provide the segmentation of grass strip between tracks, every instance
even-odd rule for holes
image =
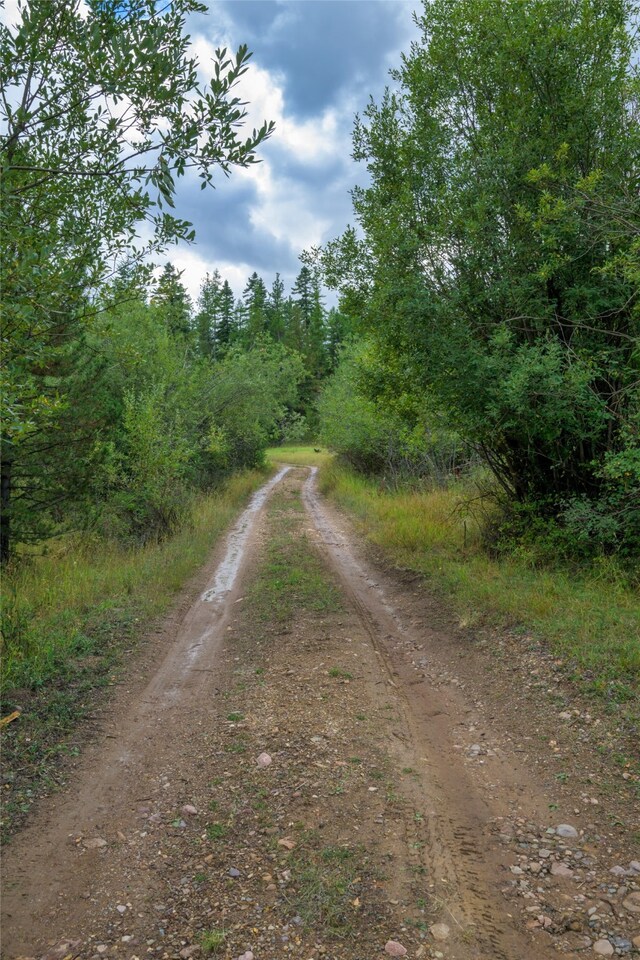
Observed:
[[[231,478],[219,491],[196,500],[189,520],[171,538],[129,549],[114,543],[74,544],[21,565],[3,578],[3,630],[2,717],[21,709],[21,716],[2,731],[3,773],[3,833],[21,820],[36,795],[54,786],[59,777],[58,768],[61,757],[79,753],[77,724],[95,710],[97,690],[113,685],[136,641],[149,629],[150,621],[166,612],[180,587],[203,565],[213,547],[268,474],[252,470]]]
[[[539,569],[518,558],[494,560],[484,552],[471,522],[465,530],[457,507],[462,491],[454,489],[416,492],[390,492],[381,490],[379,485],[335,464],[326,464],[320,471],[320,488],[356,519],[362,532],[396,564],[422,574],[452,602],[462,626],[473,627],[486,620],[543,640],[554,654],[564,659],[571,677],[588,694],[603,699],[620,711],[637,719],[640,714],[640,605],[637,592],[604,567]]]

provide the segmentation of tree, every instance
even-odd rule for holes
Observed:
[[[222,283],[220,274],[217,269],[211,276],[208,272],[201,286],[197,304],[198,310],[195,319],[195,326],[199,352],[203,356],[214,359],[216,355],[218,343],[218,331],[220,322],[221,294],[221,287]]]
[[[598,512],[605,501],[610,514],[611,545],[622,542],[640,521],[636,497],[640,476],[630,451],[638,448],[638,262],[640,250],[636,228],[640,216],[638,100],[640,92],[636,67],[638,4],[628,0],[432,0],[417,21],[423,35],[394,75],[399,89],[369,107],[354,129],[355,157],[367,163],[372,184],[354,190],[354,207],[364,234],[363,242],[352,232],[324,253],[327,276],[344,283],[347,301],[364,309],[369,329],[399,355],[418,384],[437,398],[453,425],[481,452],[507,495],[544,517],[566,518],[578,502]],[[616,486],[607,465],[621,457],[627,465],[628,479]]]
[[[271,290],[267,298],[266,311],[266,319],[268,332],[274,341],[281,342],[284,340],[286,325],[286,302],[284,294],[284,284],[279,273],[276,273]]]
[[[193,332],[191,321],[192,305],[186,290],[181,281],[181,275],[171,263],[167,263],[162,272],[152,298],[152,304],[160,308],[160,314],[169,331],[172,336],[189,339]]]
[[[253,344],[257,338],[266,332],[267,318],[267,292],[263,279],[254,271],[248,280],[242,296],[243,310],[243,336],[248,346]]]
[[[216,354],[223,355],[236,338],[237,331],[235,317],[235,300],[232,288],[226,279],[223,283],[220,294],[220,317],[215,339],[216,345]]]
[[[82,333],[94,314],[95,292],[120,262],[163,250],[169,242],[193,238],[192,226],[171,213],[176,179],[189,173],[200,178],[203,188],[212,183],[216,169],[227,175],[235,167],[254,163],[256,149],[270,134],[273,126],[267,123],[244,139],[239,131],[246,113],[233,88],[246,70],[250,55],[243,45],[232,58],[222,49],[216,52],[213,78],[207,87],[200,84],[184,26],[186,14],[205,9],[193,0],[181,0],[159,7],[154,0],[32,0],[21,5],[17,26],[0,26],[0,53],[3,69],[0,97],[6,130],[0,142],[1,212],[5,356],[1,559],[9,557],[13,478],[34,436],[42,442],[65,442],[63,436],[50,437],[52,408],[65,403],[64,379],[48,373],[61,368],[58,359]],[[146,245],[138,243],[136,230],[142,222],[150,239]],[[20,467],[22,489],[28,484],[27,472]]]

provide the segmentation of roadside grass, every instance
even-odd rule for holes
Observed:
[[[304,466],[320,466],[328,463],[333,459],[333,455],[325,448],[321,449],[317,446],[292,444],[269,448],[266,452],[267,463],[280,463]]]
[[[342,609],[341,593],[329,578],[322,562],[299,527],[300,519],[303,509],[299,496],[291,497],[277,491],[272,497],[270,511],[270,527],[265,559],[250,589],[248,599],[258,620],[285,623],[291,619],[297,611],[331,612]]]
[[[376,483],[335,464],[328,464],[320,473],[320,488],[357,519],[362,532],[400,566],[421,573],[451,600],[463,626],[471,626],[483,620],[532,633],[563,660],[570,676],[586,692],[617,706],[632,717],[640,715],[640,603],[637,592],[615,569],[604,564],[578,569],[560,565],[543,570],[527,563],[526,558],[492,559],[482,550],[478,525],[468,516],[464,522],[459,507],[464,497],[463,487],[417,492],[383,492]]]
[[[289,895],[291,905],[306,926],[318,933],[343,939],[355,935],[357,914],[354,904],[359,902],[357,898],[362,892],[364,879],[369,871],[362,848],[334,847],[323,847],[312,839],[297,855],[289,856],[289,862],[294,867],[296,879],[295,888]]]
[[[149,621],[164,613],[185,581],[204,563],[215,543],[268,474],[254,470],[230,479],[220,490],[195,502],[190,520],[171,538],[129,550],[116,544],[67,542],[65,550],[24,561],[3,576],[3,644],[1,716],[21,709],[21,716],[2,730],[3,796],[2,830],[5,836],[25,815],[36,795],[53,789],[60,778],[60,758],[79,753],[79,721],[92,716],[101,689],[115,683],[136,641],[149,629]]]

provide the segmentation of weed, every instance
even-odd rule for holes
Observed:
[[[240,712],[233,712],[227,715],[227,720],[231,722],[238,722],[244,720],[244,715]]]
[[[226,836],[227,830],[224,824],[217,822],[207,826],[206,833],[209,840],[213,841],[221,839]]]
[[[328,671],[328,675],[333,678],[353,679],[352,674],[338,667],[334,667]]]
[[[215,928],[204,932],[200,935],[200,947],[205,955],[217,953],[225,944],[226,936],[223,930]]]

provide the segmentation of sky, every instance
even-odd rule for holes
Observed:
[[[176,214],[193,222],[196,232],[196,244],[171,248],[169,259],[183,274],[183,281],[194,300],[205,274],[217,268],[239,297],[250,274],[256,271],[269,286],[278,271],[289,289],[300,269],[300,251],[339,235],[352,219],[349,190],[357,183],[365,183],[366,171],[351,159],[351,134],[355,114],[365,109],[370,96],[378,100],[389,81],[389,69],[397,65],[417,33],[411,14],[419,3],[415,0],[218,0],[209,4],[209,14],[194,16],[187,25],[204,76],[218,45],[234,51],[244,42],[253,53],[250,69],[242,81],[239,94],[249,103],[249,126],[258,126],[266,119],[277,123],[273,137],[258,150],[262,162],[247,170],[235,170],[229,180],[219,175],[216,190],[201,191],[197,179],[182,179],[176,201]]]

